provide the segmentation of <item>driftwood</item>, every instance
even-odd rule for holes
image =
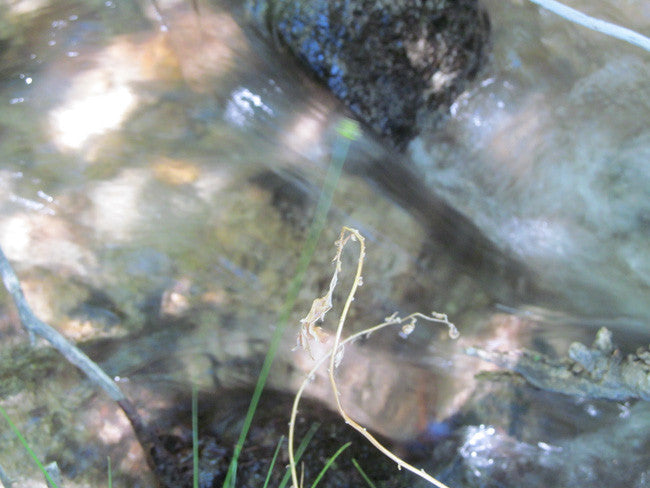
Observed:
[[[622,401],[633,399],[650,400],[650,350],[646,347],[638,349],[635,353],[624,356],[617,347],[613,344],[610,331],[604,327],[599,330],[591,348],[577,342],[570,345],[567,358],[555,359],[543,354],[527,350],[512,352],[494,352],[476,348],[468,348],[465,353],[477,357],[519,374],[530,384],[541,389],[576,396]]]

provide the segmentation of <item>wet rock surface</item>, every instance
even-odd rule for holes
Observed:
[[[539,388],[575,396],[616,400],[642,399],[646,401],[650,400],[650,353],[647,347],[638,348],[634,353],[625,355],[613,344],[610,330],[601,327],[591,348],[577,342],[570,345],[567,358],[559,359],[529,350],[504,352],[470,348],[466,351],[470,355],[475,356],[522,375],[524,379]]]
[[[455,96],[463,90],[467,80],[474,77],[486,58],[489,41],[489,22],[485,13],[474,0],[450,1],[444,0],[426,1],[414,0],[336,1],[314,0],[290,2],[258,0],[248,0],[246,7],[251,17],[270,39],[289,50],[348,107],[354,115],[401,148],[420,131],[415,123],[422,112],[445,114]]]
[[[643,360],[647,350],[643,348],[626,355],[614,345],[610,331],[602,327],[591,348],[576,342],[569,347],[569,358],[563,358],[550,344],[546,344],[547,353],[526,351],[508,365],[514,353],[495,353],[480,357],[513,371],[485,371],[477,375],[477,385],[463,407],[447,423],[458,428],[440,442],[433,434],[433,428],[423,438],[425,442],[439,441],[431,448],[437,463],[447,464],[446,474],[451,485],[474,487],[517,486],[524,479],[527,486],[572,485],[582,479],[606,487],[617,487],[622,481],[631,486],[646,486],[647,472],[637,467],[646,465],[649,458],[646,452],[633,447],[647,444],[650,440],[647,429],[649,408],[647,401],[636,401],[642,394],[638,384],[647,381],[647,366]],[[624,466],[624,472],[616,474],[609,468],[613,465]],[[634,347],[637,340],[625,347]]]
[[[648,444],[648,404],[643,402],[632,407],[628,406],[617,407],[611,404],[586,403],[579,405],[573,400],[548,401],[519,391],[516,405],[527,396],[537,402],[536,408],[558,409],[558,417],[576,419],[581,426],[571,435],[563,439],[545,440],[543,424],[525,426],[527,433],[537,432],[527,440],[522,439],[521,432],[509,431],[495,415],[493,424],[479,424],[461,428],[451,437],[437,444],[433,450],[436,463],[447,464],[448,468],[443,471],[450,486],[479,487],[520,486],[522,482],[531,487],[562,486],[585,482],[613,488],[623,483],[637,487],[647,486],[647,471],[639,467],[647,465],[649,458],[646,451],[632,448]],[[493,406],[500,403],[495,398],[505,393],[498,387],[482,400]],[[607,419],[606,423],[595,422],[590,426],[581,421],[590,410],[596,416]],[[499,406],[502,412],[514,405],[509,400]],[[621,466],[623,471],[613,470],[610,466]],[[479,407],[476,411],[483,415],[487,413]]]

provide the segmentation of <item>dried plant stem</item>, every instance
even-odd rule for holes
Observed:
[[[336,243],[337,253],[334,259],[336,267],[335,276],[340,272],[342,250],[346,243],[351,239],[359,242],[359,255],[355,277],[339,320],[333,347],[328,353],[318,359],[295,395],[289,426],[288,447],[291,473],[294,488],[300,487],[298,480],[293,451],[295,424],[300,400],[305,389],[323,363],[329,359],[329,377],[339,413],[347,424],[351,426],[365,437],[375,447],[399,466],[410,471],[440,488],[450,488],[443,483],[428,474],[423,469],[418,469],[404,461],[385,447],[365,428],[352,419],[343,408],[334,374],[335,369],[342,358],[343,347],[347,344],[362,336],[366,336],[382,328],[393,325],[402,325],[402,331],[406,334],[410,333],[418,318],[431,322],[445,324],[449,329],[450,337],[454,338],[458,337],[458,332],[455,326],[450,322],[445,314],[433,313],[429,316],[421,313],[415,313],[402,318],[394,314],[388,318],[382,323],[354,334],[341,341],[341,337],[346,318],[357,289],[362,284],[362,273],[365,254],[365,242],[363,237],[357,230],[347,227],[343,227],[340,237]]]

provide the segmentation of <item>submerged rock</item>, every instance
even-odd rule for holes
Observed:
[[[591,349],[578,342],[572,344],[568,353],[568,358],[559,360],[540,353],[526,350],[515,352],[496,352],[473,348],[468,349],[467,353],[498,365],[521,375],[530,383],[538,388],[585,398],[601,398],[620,401],[634,399],[650,400],[650,353],[647,348],[640,348],[634,353],[624,357],[611,341],[611,332],[603,327],[599,331]]]
[[[401,147],[417,133],[416,123],[419,112],[445,110],[462,89],[466,80],[474,76],[484,61],[489,31],[488,19],[475,0],[450,1],[392,0],[359,1],[341,0],[316,0],[289,2],[262,0],[247,0],[246,5],[253,20],[277,43],[285,47],[297,57],[344,102],[356,116]]]
[[[469,272],[483,280],[497,300],[511,303],[526,293],[531,285],[527,271],[522,262],[508,258],[486,238],[482,230],[440,197],[424,180],[403,150],[423,126],[428,128],[433,118],[440,122],[458,95],[486,61],[490,20],[475,0],[449,1],[314,1],[283,2],[270,0],[247,0],[245,7],[247,16],[267,40],[300,60],[307,71],[321,80],[359,119],[369,126],[359,141],[352,145],[346,159],[346,169],[371,181],[427,228],[427,242],[421,256],[426,262],[435,247],[441,246],[456,257]],[[311,132],[310,149],[322,146],[327,153],[325,128],[318,134]],[[297,89],[290,97],[295,106],[301,98]]]
[[[563,303],[552,303],[572,313],[609,318],[628,315],[645,324],[650,314],[647,297],[650,289],[650,254],[648,250],[650,203],[650,173],[647,169],[650,152],[650,134],[646,125],[650,111],[650,65],[645,51],[600,34],[580,28],[561,18],[533,10],[528,6],[505,5],[501,2],[486,2],[492,29],[491,63],[452,107],[453,114],[443,128],[433,120],[431,128],[422,128],[419,136],[409,145],[409,154],[423,176],[424,184],[477,225],[504,254],[522,261],[538,276],[535,283],[564,297]],[[640,6],[629,6],[618,11],[620,22],[631,28],[642,14]],[[611,14],[604,5],[589,13],[603,17]]]

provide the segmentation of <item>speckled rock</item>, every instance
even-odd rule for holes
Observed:
[[[247,0],[247,8],[254,22],[279,45],[284,46],[297,57],[344,102],[357,117],[401,147],[417,133],[416,122],[419,111],[445,111],[468,78],[473,77],[484,61],[489,31],[488,19],[475,0],[450,1],[446,0],[383,0],[361,1],[339,0],[316,0],[289,2],[262,0]]]

